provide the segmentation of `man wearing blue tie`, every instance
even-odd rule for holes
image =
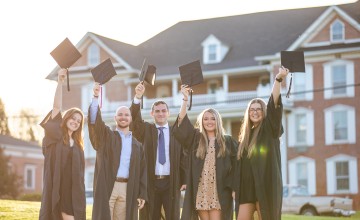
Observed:
[[[153,124],[142,120],[141,112],[140,108],[141,98],[145,91],[145,86],[140,82],[135,89],[136,94],[130,109],[133,120],[132,125],[132,129],[134,137],[143,143],[147,165],[148,202],[143,210],[140,211],[140,219],[145,220],[161,220],[161,208],[164,208],[166,220],[178,220],[180,217],[180,191],[185,189],[185,175],[184,166],[185,162],[181,145],[177,141],[173,136],[168,122],[168,118],[170,114],[167,104],[161,100],[154,102],[151,109],[151,115],[154,120]]]

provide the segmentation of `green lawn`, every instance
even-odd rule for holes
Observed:
[[[12,201],[14,200],[0,200],[0,220],[33,220],[38,219],[38,217],[40,206],[40,202]],[[311,217],[292,215],[282,215],[282,220],[301,220],[305,219],[318,220],[330,220],[345,219],[349,220],[360,219],[360,212],[356,212],[358,213],[350,218],[330,217]],[[88,204],[87,209],[87,220],[91,220],[91,214],[92,206]]]

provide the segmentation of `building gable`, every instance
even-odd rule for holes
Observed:
[[[122,46],[113,47],[110,43],[111,39],[106,38],[96,34],[89,32],[84,35],[84,36],[76,45],[82,56],[77,60],[73,66],[69,68],[70,73],[75,77],[77,73],[82,75],[85,72],[89,73],[92,68],[101,62],[109,58],[110,58],[117,72],[128,71],[132,72],[133,68],[124,58],[119,55],[120,53],[116,52],[113,48],[121,48],[124,52],[120,54],[132,53],[128,50],[134,50],[131,45],[127,45],[121,42],[116,41],[119,45],[122,44]],[[48,79],[55,80],[57,79],[57,73],[60,67],[56,66],[46,78]],[[88,57],[93,56],[97,59],[94,63],[94,58]],[[129,46],[125,49],[123,45]],[[95,52],[100,53],[98,54],[93,54]]]
[[[343,43],[347,44],[360,42],[360,24],[353,18],[347,14],[347,13],[337,6],[331,6],[320,15],[304,32],[287,50],[295,50],[299,48],[308,48],[313,47],[326,46],[331,45],[337,43]],[[333,25],[336,23],[343,26],[343,39],[337,40],[333,40],[332,35]]]

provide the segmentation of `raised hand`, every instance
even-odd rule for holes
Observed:
[[[93,93],[94,97],[98,97],[100,92],[100,87],[101,85],[97,82],[95,82],[94,85],[93,89]]]
[[[64,82],[66,78],[67,70],[65,69],[60,69],[58,72],[58,83],[63,83]]]
[[[187,85],[183,85],[185,84],[181,85],[181,92],[183,95],[183,99],[186,100],[188,99],[189,93],[191,88]]]
[[[143,83],[144,82],[140,82],[135,88],[135,97],[139,99],[141,99],[141,98],[143,95],[145,91],[145,87]]]

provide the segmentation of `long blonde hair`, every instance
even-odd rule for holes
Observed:
[[[258,134],[263,121],[265,119],[266,115],[266,108],[267,108],[266,104],[264,100],[259,98],[255,98],[250,101],[245,112],[241,127],[240,126],[239,139],[239,146],[237,154],[237,158],[240,159],[243,155],[245,148],[247,151],[247,156],[249,159],[255,147]],[[254,129],[253,134],[251,139],[250,141],[250,136],[251,130],[254,126],[251,120],[250,119],[250,108],[253,103],[258,103],[261,105],[262,111],[262,115],[263,117],[261,122]]]
[[[222,119],[219,113],[215,109],[209,108],[204,110],[198,115],[197,120],[194,128],[198,128],[201,134],[201,135],[198,148],[197,147],[196,157],[201,159],[205,159],[205,157],[208,147],[209,139],[206,131],[203,124],[203,118],[205,113],[208,112],[214,115],[216,123],[215,134],[215,142],[218,143],[218,144],[220,148],[217,157],[224,157],[226,153],[225,139],[224,135],[225,133],[224,129],[222,125]]]
[[[82,112],[79,108],[69,108],[65,113],[62,120],[61,127],[63,134],[63,143],[65,144],[69,144],[70,138],[68,133],[68,129],[66,125],[67,121],[76,113],[78,113],[82,116],[80,125],[78,129],[72,133],[72,138],[73,138],[75,143],[77,144],[80,149],[84,150],[83,131],[84,118],[84,114]]]

